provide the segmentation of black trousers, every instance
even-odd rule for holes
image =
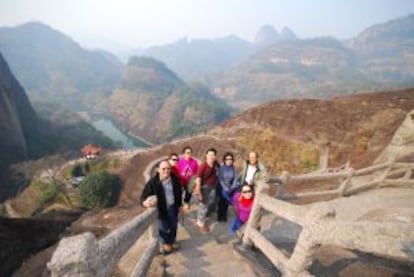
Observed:
[[[192,195],[192,193],[191,193],[186,190],[184,190],[184,202],[188,204],[190,203]]]
[[[228,206],[229,204],[227,199],[223,197],[221,191],[222,189],[220,185],[218,187],[218,205],[217,216],[217,220],[220,221],[226,222],[227,220]]]

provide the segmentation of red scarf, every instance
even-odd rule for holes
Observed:
[[[250,207],[252,204],[254,200],[254,197],[253,197],[249,199],[245,198],[242,196],[240,199],[240,204],[244,207]]]

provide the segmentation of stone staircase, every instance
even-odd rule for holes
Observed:
[[[243,257],[235,250],[234,245],[238,243],[238,238],[229,234],[228,229],[230,223],[233,216],[233,212],[230,208],[228,223],[218,222],[214,219],[215,213],[210,220],[210,232],[206,234],[202,234],[199,232],[195,222],[197,205],[193,204],[191,210],[184,214],[184,219],[180,221],[178,229],[178,240],[180,244],[180,250],[166,256],[159,255],[154,259],[153,266],[156,264],[163,266],[163,276],[177,276],[181,277],[190,276],[204,277],[223,276],[237,276],[244,277],[263,276]]]

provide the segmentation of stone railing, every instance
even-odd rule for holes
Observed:
[[[141,257],[133,269],[129,276],[145,276],[153,257],[158,251],[158,241],[157,212],[155,208],[145,210],[142,214],[137,216],[130,221],[113,231],[105,237],[98,241],[92,233],[86,233],[62,239],[59,244],[47,266],[52,276],[109,276],[121,258],[136,242],[145,232],[149,232],[149,239],[145,250],[141,253]],[[154,169],[159,162],[167,158],[165,156],[152,161],[146,168],[143,173],[145,180],[149,180],[152,174]]]
[[[280,272],[285,276],[310,276],[308,269],[315,258],[315,254],[320,245],[332,245],[350,249],[356,249],[368,253],[414,261],[414,223],[386,223],[339,221],[335,219],[335,210],[327,204],[319,203],[310,209],[273,198],[267,194],[270,184],[269,182],[258,182],[256,196],[252,211],[246,226],[242,244],[242,249],[247,249],[252,243],[261,250]],[[302,229],[291,256],[287,256],[275,246],[258,230],[262,209],[266,210],[278,216],[300,225]],[[401,168],[407,166],[403,164],[396,167]],[[364,170],[370,173],[374,168]],[[345,173],[342,177],[348,177]],[[302,181],[305,176],[301,176]]]
[[[113,231],[105,237],[99,240],[91,233],[87,232],[79,235],[61,239],[59,244],[47,266],[52,276],[109,276],[121,258],[136,242],[141,236],[148,232],[149,240],[146,240],[147,244],[145,250],[141,253],[141,257],[136,264],[129,276],[145,276],[153,257],[158,251],[158,241],[157,212],[155,208],[146,209],[146,210],[128,222]],[[151,171],[164,157],[154,161],[148,165],[144,173],[145,180],[150,179]]]
[[[343,167],[343,169],[338,171],[322,173],[318,171],[302,175],[286,176],[284,181],[278,187],[278,198],[288,200],[308,197],[327,196],[336,197],[347,196],[358,193],[363,191],[380,187],[394,186],[399,187],[414,187],[413,171],[414,167],[414,163],[399,163],[392,161],[357,170],[349,167]],[[337,188],[328,190],[322,190],[297,193],[284,193],[286,184],[306,184],[320,181],[328,181],[331,183],[337,182]],[[276,178],[270,178],[270,183],[279,180]]]
[[[145,273],[148,268],[153,257],[158,250],[158,234],[156,233],[157,227],[154,225],[156,221],[156,210],[153,208],[147,210],[119,228],[115,230],[105,237],[98,241],[93,234],[88,232],[75,236],[62,239],[47,266],[52,276],[109,276],[111,272],[120,259],[145,232],[149,232],[149,238],[146,248],[142,254],[141,258],[135,266],[130,276],[145,276]]]

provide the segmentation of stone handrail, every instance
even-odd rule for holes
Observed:
[[[278,198],[287,200],[290,199],[297,199],[306,197],[327,196],[339,197],[343,196],[347,196],[371,189],[381,187],[391,186],[398,187],[413,187],[414,180],[410,180],[414,167],[414,163],[396,163],[392,161],[356,170],[352,168],[347,168],[342,171],[330,173],[322,173],[318,171],[311,173],[299,175],[287,176],[285,181],[278,184]],[[316,191],[312,191],[292,194],[283,193],[287,184],[313,182],[316,181],[330,181],[338,183],[338,187],[334,189]],[[392,176],[403,174],[402,177],[396,178],[392,178]],[[273,183],[275,178],[270,178],[268,183]],[[370,177],[371,179],[364,180],[363,177]]]
[[[146,271],[153,256],[157,250],[158,238],[150,227],[156,220],[157,211],[153,208],[147,210],[100,240],[97,240],[93,234],[89,232],[74,236],[62,239],[59,244],[47,266],[52,276],[108,276],[119,260],[128,250],[146,231],[150,231],[150,239],[144,253],[147,253],[140,259],[149,260],[149,262],[143,261],[139,262],[135,267],[131,276],[142,276],[141,274]]]
[[[386,223],[339,221],[335,219],[335,210],[327,204],[319,203],[308,209],[273,198],[267,195],[269,184],[263,181],[257,184],[256,196],[251,214],[248,220],[242,244],[242,248],[247,249],[252,243],[263,252],[284,276],[312,276],[307,270],[315,258],[315,254],[320,245],[332,245],[395,258],[399,258],[414,261],[414,223]],[[288,257],[268,240],[258,229],[260,225],[260,215],[262,208],[270,212],[302,226],[302,230],[292,254]]]
[[[137,263],[130,274],[130,276],[145,276],[147,270],[157,250],[158,243],[157,224],[156,217],[157,213],[156,209],[152,208],[146,210],[142,213],[98,241],[92,233],[86,233],[62,239],[59,244],[47,266],[52,276],[108,276],[121,258],[145,232],[149,232],[149,240],[146,247]],[[149,180],[151,176],[151,172],[159,162],[168,158],[165,156],[152,161],[146,168],[143,173],[145,180]]]
[[[104,238],[97,240],[93,234],[89,232],[74,236],[62,239],[59,244],[47,266],[50,271],[52,277],[57,276],[109,276],[113,269],[117,264],[121,258],[145,232],[149,232],[149,238],[146,247],[137,263],[129,275],[135,277],[145,276],[153,257],[158,250],[157,217],[157,212],[155,208],[151,208],[138,215],[128,222],[113,231]],[[160,160],[165,159],[165,157],[154,161],[148,165],[144,173],[145,181],[150,178],[151,171]]]

